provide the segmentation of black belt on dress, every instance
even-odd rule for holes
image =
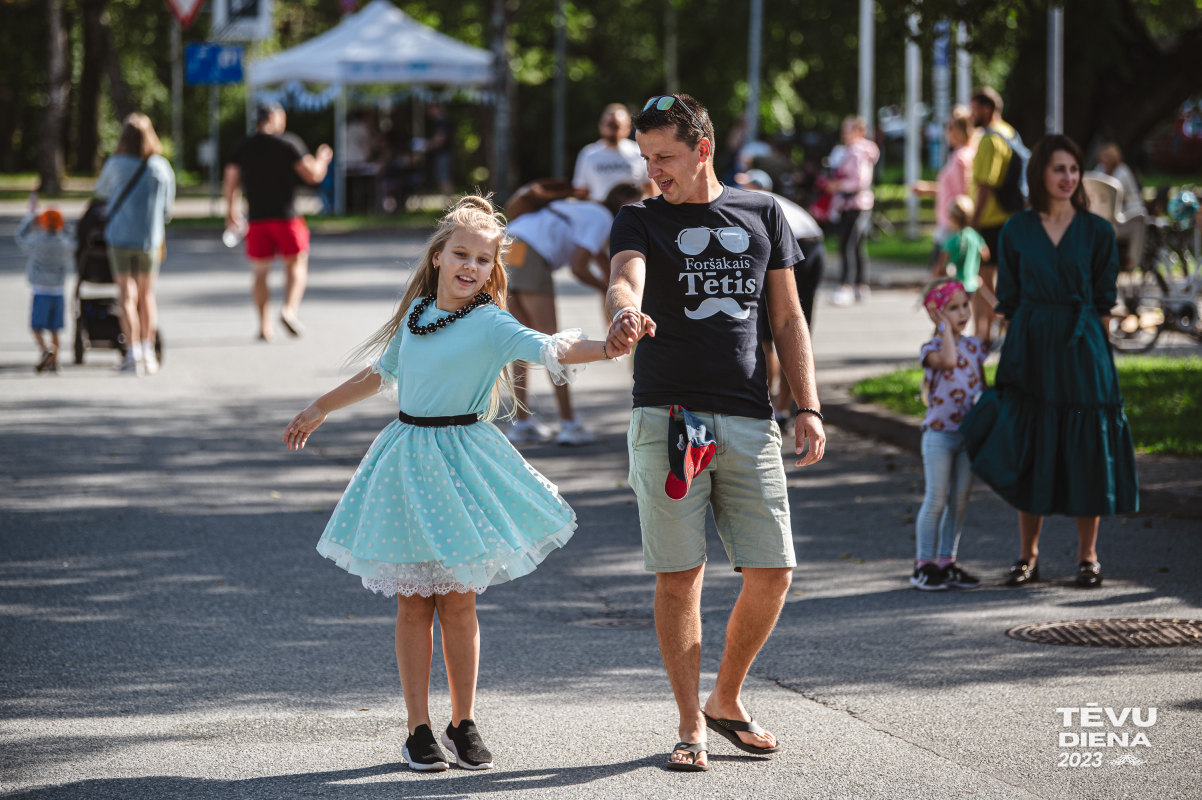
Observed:
[[[399,410],[398,417],[401,422],[421,427],[444,427],[473,425],[479,421],[478,414],[474,413],[454,416],[428,417],[413,417]]]

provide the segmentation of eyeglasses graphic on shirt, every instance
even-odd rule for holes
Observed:
[[[730,227],[714,229],[703,227],[681,229],[676,240],[677,246],[685,255],[695,255],[701,253],[708,247],[711,236],[716,236],[720,244],[728,251],[732,253],[743,253],[749,248],[749,237],[747,231],[739,227]]]
[[[673,107],[677,102],[690,114],[704,132],[705,127],[697,116],[688,106],[684,101],[673,95],[666,96],[655,96],[649,99],[642,110],[645,112],[654,104],[656,109],[662,111],[666,111]]]

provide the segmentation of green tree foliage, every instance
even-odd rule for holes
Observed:
[[[749,3],[723,0],[579,0],[567,3],[568,167],[579,147],[596,138],[596,121],[603,106],[616,101],[636,106],[665,89],[664,38],[665,2],[677,5],[679,88],[705,102],[714,116],[720,151],[745,108]],[[1195,57],[1202,37],[1202,14],[1198,0],[1066,0],[1066,121],[1069,133],[1084,142],[1112,135],[1129,148],[1202,86],[1202,60]],[[828,133],[857,106],[858,3],[847,0],[766,0],[760,126],[767,135],[819,130]],[[907,14],[922,14],[921,35],[927,43],[939,18],[968,23],[979,76],[1001,82],[1008,114],[1029,140],[1042,133],[1046,0],[877,0],[877,105],[901,102],[903,90]],[[0,170],[34,170],[38,161],[38,138],[46,92],[45,0],[0,0],[0,44],[7,56],[0,65]],[[514,138],[521,180],[549,173],[554,67],[552,17],[556,0],[507,0],[510,40],[509,65],[518,86]],[[133,106],[147,112],[170,147],[170,15],[163,0],[109,0],[108,23]],[[395,0],[405,12],[443,32],[477,46],[488,47],[491,0]],[[276,36],[253,49],[257,57],[298,44],[335,26],[342,16],[336,0],[276,0]],[[73,92],[65,137],[67,164],[75,165],[80,140],[81,4],[95,0],[65,0]],[[185,88],[185,166],[196,169],[196,145],[208,132],[208,89]],[[244,92],[235,86],[222,91],[222,152],[244,131]],[[110,153],[118,127],[108,76],[100,80],[100,156]],[[295,114],[289,124],[311,142],[332,140],[332,114]],[[487,116],[479,110],[455,109],[457,130],[482,153]],[[205,40],[208,26],[207,12],[184,36],[185,42]]]
[[[1184,102],[1202,89],[1202,3],[1197,0],[1064,0],[1065,38],[1064,66],[1065,72],[1064,116],[1065,132],[1087,147],[1103,138],[1114,139],[1129,152]],[[971,50],[983,56],[1002,51],[1010,63],[1001,89],[1007,106],[1007,117],[1031,143],[1045,131],[1047,0],[909,0],[910,10],[922,16],[922,37],[929,41],[936,21],[943,18],[966,22],[970,30]]]

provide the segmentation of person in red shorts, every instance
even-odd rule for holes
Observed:
[[[300,336],[303,329],[298,317],[299,306],[306,287],[309,244],[309,232],[304,220],[296,211],[294,201],[298,179],[315,186],[324,179],[333,156],[332,148],[323,143],[312,156],[299,136],[286,132],[286,114],[278,103],[262,103],[256,109],[257,132],[236,144],[224,173],[224,195],[227,202],[227,226],[238,228],[247,225],[246,252],[253,269],[252,296],[259,312],[261,340],[269,341],[274,334],[269,310],[270,294],[268,278],[275,256],[280,256],[286,271],[285,297],[279,321],[292,336]],[[247,223],[242,218],[238,194],[240,188],[245,194],[248,205]]]

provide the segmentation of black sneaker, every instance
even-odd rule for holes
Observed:
[[[952,562],[944,568],[944,579],[948,586],[959,588],[977,588],[981,583],[980,579],[963,570],[956,562]]]
[[[911,586],[921,591],[946,591],[948,586],[944,578],[944,572],[933,563],[928,563],[916,569],[910,579]]]
[[[465,718],[458,727],[449,724],[442,736],[442,742],[452,753],[460,767],[472,770],[488,769],[493,767],[493,756],[484,744],[473,720]]]
[[[418,726],[414,732],[409,735],[402,750],[402,755],[412,769],[420,771],[443,771],[449,768],[448,760],[436,741],[431,729],[428,725],[423,724]]]

